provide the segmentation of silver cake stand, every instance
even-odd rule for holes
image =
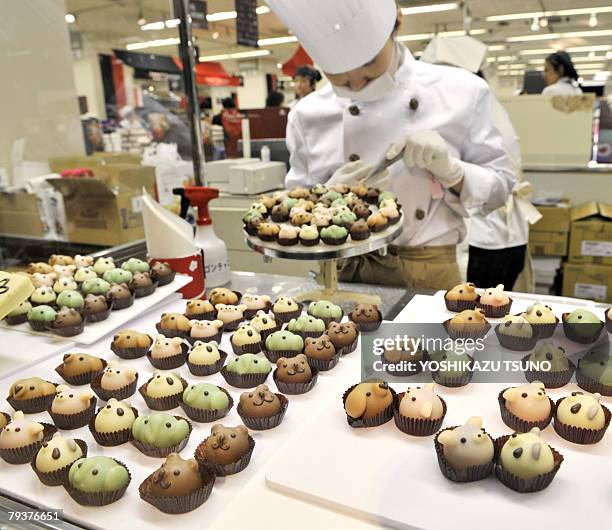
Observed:
[[[379,296],[338,289],[338,277],[337,264],[338,260],[357,256],[384,249],[402,233],[403,221],[403,213],[399,222],[378,233],[372,233],[370,237],[363,241],[354,241],[350,239],[342,245],[333,246],[322,243],[312,247],[307,247],[299,244],[290,246],[283,246],[275,242],[262,242],[258,237],[249,235],[245,232],[245,241],[250,248],[270,259],[275,258],[292,260],[319,261],[321,265],[321,271],[317,278],[318,283],[322,285],[322,289],[304,293],[295,298],[300,302],[307,300],[329,300],[335,303],[348,302],[376,304],[380,305],[381,301]]]

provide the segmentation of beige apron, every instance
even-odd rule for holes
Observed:
[[[376,284],[409,288],[450,289],[461,282],[460,274],[456,259],[456,245],[421,247],[402,247],[389,245],[387,255],[383,256],[377,253],[373,253],[343,260],[339,264],[339,281]]]

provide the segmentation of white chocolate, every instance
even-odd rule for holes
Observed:
[[[212,365],[221,358],[217,342],[213,341],[209,342],[196,341],[188,356],[189,362],[196,365]]]
[[[400,403],[399,411],[402,416],[409,418],[435,420],[443,416],[443,407],[442,402],[435,392],[436,385],[433,383],[429,383],[421,387],[407,389],[405,394]]]
[[[82,457],[83,453],[80,446],[71,438],[64,438],[60,433],[56,433],[50,441],[44,442],[36,457],[36,466],[37,470],[46,473],[61,469],[71,464]]]
[[[148,383],[146,392],[149,397],[156,398],[161,398],[175,395],[183,392],[183,387],[179,376],[172,372],[160,371],[155,373],[151,380]]]
[[[603,428],[605,424],[605,417],[603,409],[600,403],[601,395],[597,393],[593,394],[584,394],[581,392],[572,392],[572,394],[561,400],[557,409],[556,414],[557,419],[564,424],[585,429],[598,430]]]
[[[554,458],[550,448],[541,437],[539,428],[535,427],[529,433],[517,434],[513,434],[506,442],[502,448],[500,458],[502,467],[509,472],[525,480],[550,472],[554,467]]]
[[[157,335],[156,339],[151,350],[151,358],[160,359],[171,357],[182,354],[184,341],[181,337],[168,338],[163,335]]]
[[[24,447],[38,441],[42,440],[44,427],[39,423],[25,419],[22,411],[16,411],[11,421],[0,433],[0,448],[6,449]]]
[[[110,362],[104,372],[101,379],[100,386],[106,390],[118,390],[132,383],[135,379],[137,374],[136,370],[117,363]]]
[[[516,416],[521,419],[528,421],[537,421],[544,420],[550,415],[551,409],[550,400],[546,394],[544,384],[538,381],[533,382],[517,387],[510,388],[504,391],[503,397],[506,401],[506,407]]]
[[[134,413],[128,401],[120,401],[110,398],[105,407],[100,410],[96,416],[95,421],[95,431],[102,433],[109,433],[125,429],[130,429],[136,418]]]
[[[482,418],[478,417],[472,417],[467,420],[465,425],[457,427],[451,430],[446,430],[441,432],[437,439],[439,443],[443,446],[443,451],[448,464],[455,469],[465,469],[472,466],[477,466],[486,464],[492,461],[494,454],[494,448],[492,440],[488,434],[482,428]]]
[[[94,394],[90,390],[80,391],[75,390],[65,385],[59,385],[57,388],[57,393],[51,405],[51,410],[53,413],[69,415],[72,414],[76,414],[85,410],[90,406]]]

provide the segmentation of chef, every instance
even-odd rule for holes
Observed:
[[[460,69],[420,63],[395,38],[402,16],[394,0],[267,0],[271,8],[296,36],[330,81],[325,87],[299,102],[289,116],[287,135],[291,167],[286,182],[288,188],[325,183],[354,183],[365,178],[373,165],[383,158],[392,158],[403,150],[402,160],[391,166],[385,179],[379,175],[365,182],[395,191],[402,206],[404,218],[403,231],[385,255],[371,254],[354,258],[342,264],[341,280],[446,290],[461,281],[456,259],[456,246],[466,235],[464,220],[470,208],[489,212],[503,206],[515,183],[511,164],[503,149],[500,134],[491,120],[491,95],[485,82]]]

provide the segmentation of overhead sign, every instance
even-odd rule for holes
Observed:
[[[235,9],[237,13],[237,44],[250,47],[257,48],[259,39],[258,16],[256,11],[257,5],[257,0],[235,0]]]

